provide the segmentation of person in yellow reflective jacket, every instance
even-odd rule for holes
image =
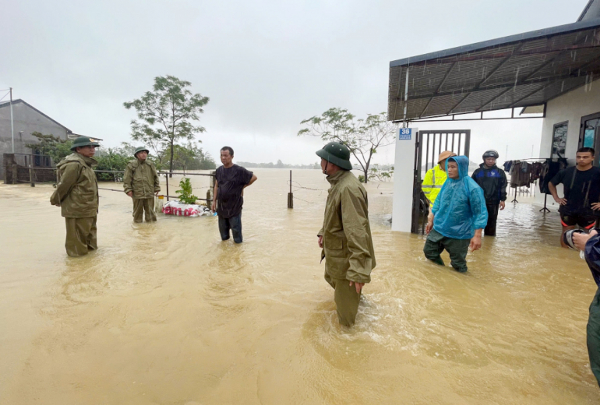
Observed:
[[[427,200],[428,198],[430,211],[440,191],[447,178],[447,175],[445,171],[445,166],[446,160],[450,157],[457,156],[453,151],[444,151],[439,155],[438,164],[428,171],[426,174],[422,184],[422,189]]]

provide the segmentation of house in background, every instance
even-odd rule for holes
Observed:
[[[388,119],[396,121],[414,122],[468,119],[496,119],[483,117],[485,112],[501,110],[513,111],[508,119],[524,119],[523,113],[539,113],[543,119],[540,158],[566,157],[573,165],[577,148],[585,146],[594,147],[597,151],[595,165],[600,164],[600,51],[600,0],[590,0],[575,23],[568,24],[407,58],[390,62],[388,101]]]
[[[600,72],[600,0],[590,0],[576,22],[397,60],[390,62],[388,94],[388,119],[410,125],[415,122],[462,121],[496,119],[526,119],[529,113],[535,113],[543,120],[539,159],[564,158],[574,165],[577,148],[585,146],[594,147],[597,151],[594,165],[600,166]],[[397,156],[400,142],[412,142],[418,164],[424,152],[425,165],[443,150],[450,148],[460,154],[469,154],[470,130],[465,136],[467,140],[461,150],[461,133],[458,134],[458,148],[454,146],[455,133],[433,134],[431,149],[429,137],[418,142],[413,139],[409,128],[403,128],[407,134],[400,132],[396,147]],[[420,171],[415,170],[415,180],[394,188],[394,218],[401,218],[412,210],[412,232],[418,227],[419,201],[418,194],[413,192],[413,200],[404,197],[420,187]],[[508,117],[486,116],[485,113],[500,110],[509,111]],[[396,169],[404,163],[406,172],[412,169],[411,162],[403,161],[396,156]],[[407,230],[407,221],[399,225],[392,224],[392,230]],[[538,201],[543,200],[542,195],[538,193]]]
[[[37,152],[24,145],[37,142],[37,138],[30,135],[34,132],[39,132],[46,135],[51,134],[65,140],[75,138],[80,135],[74,133],[68,128],[48,116],[20,98],[12,101],[13,119],[14,130],[11,134],[11,113],[10,102],[0,102],[0,179],[4,179],[4,153],[13,153],[13,147],[12,145],[14,133],[14,154],[31,154]]]

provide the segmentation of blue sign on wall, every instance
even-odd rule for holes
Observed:
[[[412,132],[412,128],[400,128],[399,131],[399,140],[411,140]]]

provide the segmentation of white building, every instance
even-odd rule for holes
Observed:
[[[513,111],[506,119],[525,119],[521,112],[537,111],[543,118],[543,129],[539,157],[566,157],[573,165],[577,148],[590,145],[598,151],[595,164],[599,166],[600,150],[600,55],[600,0],[589,0],[577,22],[407,58],[390,62],[390,71],[388,101],[388,116],[390,120],[407,122],[412,127],[419,127],[415,122],[431,120],[454,120],[456,116],[473,117],[465,114],[477,114],[476,119],[498,119],[486,117],[485,112],[501,110]],[[442,137],[437,143],[424,155],[425,167],[441,149]],[[412,207],[406,206],[396,212],[410,212],[418,202],[415,196]],[[415,185],[420,179],[420,170],[415,170]],[[418,150],[415,156],[423,156]],[[422,139],[421,146],[425,150]]]

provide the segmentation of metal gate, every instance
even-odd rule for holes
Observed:
[[[426,172],[437,164],[437,159],[440,153],[447,150],[455,152],[458,155],[464,155],[469,157],[470,147],[470,130],[419,130],[416,136],[415,151],[414,184],[413,189],[412,223],[411,228],[411,233],[424,233],[425,226],[429,209],[429,204],[422,190],[422,182]]]

